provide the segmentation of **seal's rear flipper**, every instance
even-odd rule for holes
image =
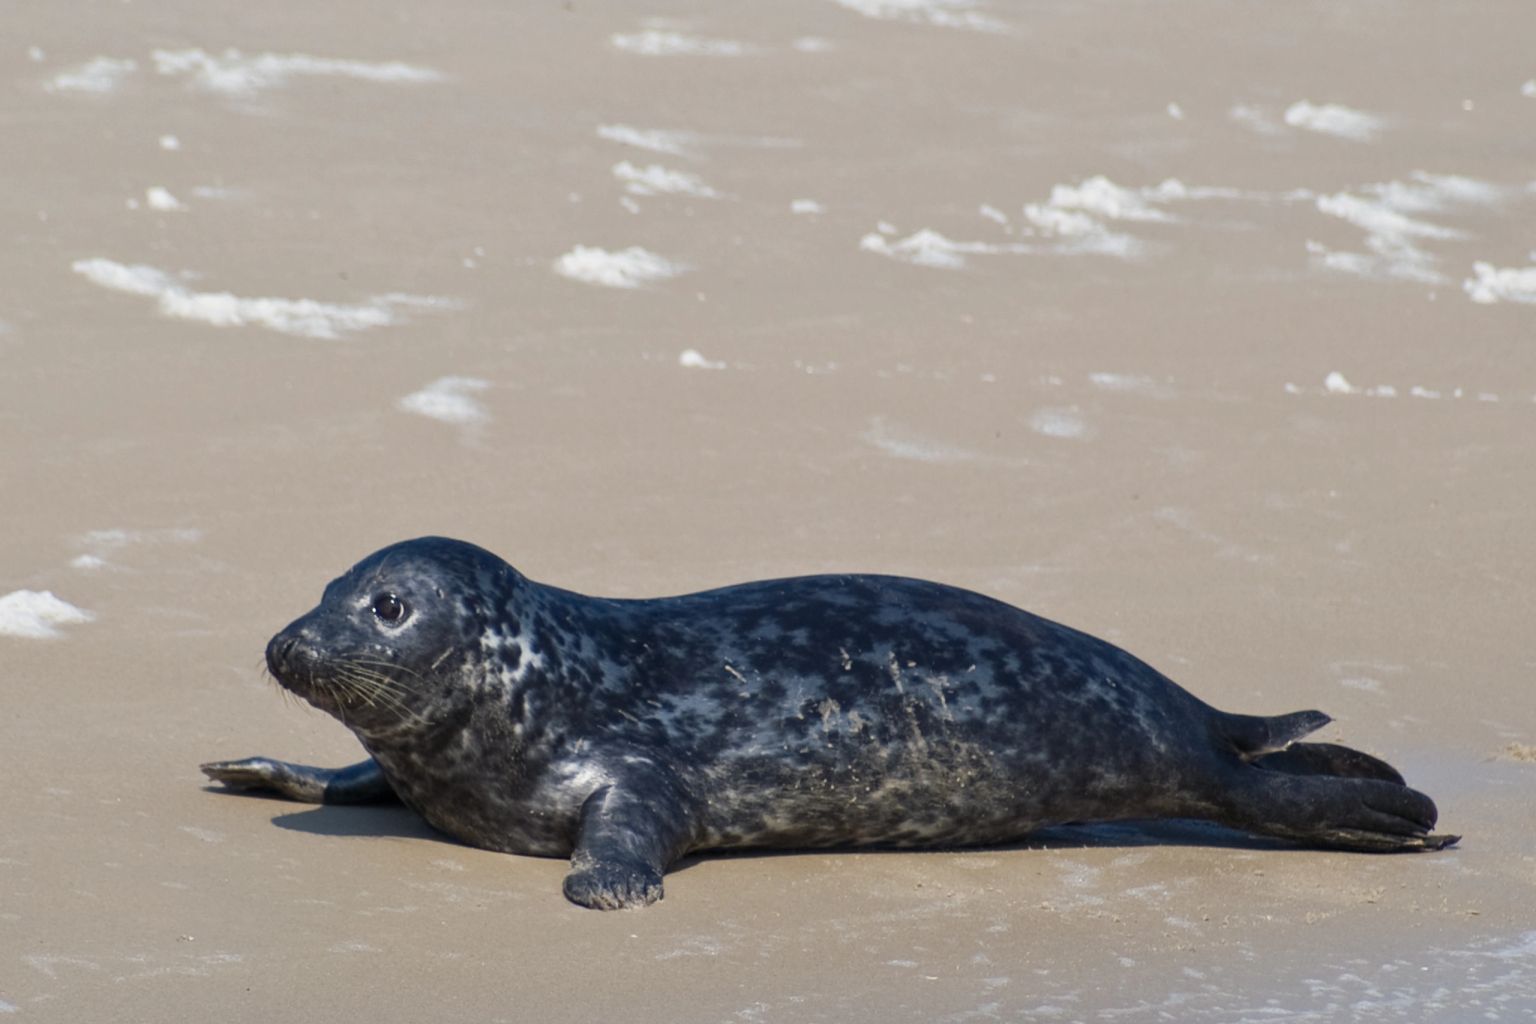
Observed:
[[[1284,750],[1260,756],[1251,762],[1255,767],[1299,775],[1329,775],[1347,777],[1376,779],[1402,785],[1405,781],[1398,771],[1382,760],[1345,746],[1327,743],[1296,743]]]
[[[1296,741],[1329,723],[1332,718],[1321,711],[1309,710],[1276,716],[1256,716],[1217,712],[1212,727],[1246,761],[1285,750]]]
[[[1228,808],[1223,823],[1258,834],[1282,837],[1310,846],[1333,849],[1381,852],[1443,849],[1457,842],[1460,836],[1430,834],[1439,814],[1431,798],[1402,784],[1375,778],[1357,778],[1243,769],[1242,782],[1227,796]]]

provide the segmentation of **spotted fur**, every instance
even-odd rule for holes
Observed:
[[[931,582],[877,575],[836,575],[765,581],[661,600],[591,598],[530,581],[493,554],[463,542],[428,537],[384,548],[329,585],[319,606],[271,639],[267,665],[279,683],[351,727],[371,759],[332,771],[258,758],[203,766],[209,777],[234,787],[272,789],[301,801],[349,802],[394,794],[443,832],[473,846],[512,853],[572,857],[565,893],[578,904],[605,908],[639,905],[659,899],[665,867],[688,851],[748,847],[923,846],[1001,843],[1054,823],[1127,818],[1192,817],[1321,846],[1377,850],[1440,848],[1456,838],[1431,835],[1436,808],[1384,763],[1348,748],[1294,741],[1329,721],[1320,711],[1266,718],[1218,712],[1129,654],[1103,641],[981,595]],[[404,603],[403,619],[388,623],[376,612],[385,596]]]

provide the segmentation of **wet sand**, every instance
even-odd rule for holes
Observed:
[[[4,93],[0,269],[0,644],[6,784],[0,806],[0,1015],[51,1021],[1331,1021],[1518,1020],[1536,1010],[1536,704],[1531,701],[1536,409],[1536,68],[1531,7],[1345,3],[1322,8],[799,0],[775,5],[452,3],[434,5],[143,3],[13,11]],[[404,810],[307,807],[204,789],[199,761],[258,753],[328,765],[357,759],[357,742],[332,720],[280,695],[259,669],[263,643],[357,558],[390,541],[430,531],[481,542],[541,581],[623,597],[674,593],[762,576],[853,570],[919,575],[973,588],[1117,641],[1223,709],[1265,714],[1318,706],[1336,717],[1322,735],[1386,757],[1436,800],[1460,847],[1437,855],[1379,857],[1303,851],[1181,824],[1060,829],[1013,849],[696,858],[667,878],[667,899],[641,913],[587,913],[560,898],[561,862],[490,854],[446,842]]]

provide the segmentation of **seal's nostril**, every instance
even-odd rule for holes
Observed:
[[[267,650],[268,669],[275,675],[279,675],[291,665],[297,641],[294,637],[279,634],[270,641]]]

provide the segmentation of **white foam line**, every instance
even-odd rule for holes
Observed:
[[[1169,178],[1155,186],[1138,189],[1135,193],[1143,198],[1159,203],[1204,200],[1225,200],[1270,203],[1274,202],[1291,203],[1315,199],[1315,193],[1305,188],[1277,192],[1238,189],[1234,187],[1187,185],[1177,178]]]
[[[162,315],[220,326],[259,326],[285,334],[322,339],[335,339],[346,333],[394,324],[401,320],[394,308],[400,306],[422,309],[451,307],[449,300],[393,293],[376,297],[366,304],[335,304],[306,299],[240,297],[227,292],[195,292],[159,268],[140,264],[126,265],[102,258],[74,261],[71,269],[101,287],[154,299]]]
[[[636,195],[650,196],[661,195],[683,195],[701,198],[719,198],[720,194],[696,175],[680,171],[672,170],[656,164],[639,167],[627,161],[622,161],[611,168],[614,176],[624,184],[626,191]]]
[[[1175,218],[1147,203],[1148,197],[1165,198],[1155,190],[1134,190],[1119,186],[1102,174],[1084,180],[1077,185],[1054,185],[1049,198],[1043,207],[1055,210],[1077,210],[1106,219],[1149,222],[1172,222]],[[1171,178],[1170,188],[1182,189],[1182,184]]]
[[[1285,123],[1293,127],[1355,141],[1366,142],[1373,141],[1386,125],[1386,120],[1378,116],[1333,103],[1315,105],[1305,99],[1288,106],[1283,116]]]
[[[1138,394],[1156,398],[1166,398],[1171,396],[1170,390],[1150,377],[1106,372],[1089,373],[1089,382],[1099,389],[1112,392]]]
[[[869,428],[861,435],[861,439],[894,458],[931,463],[953,463],[977,461],[983,457],[974,452],[933,440],[892,431],[887,426],[883,418],[877,417],[872,420]]]
[[[44,85],[48,91],[86,93],[99,95],[114,92],[122,81],[138,69],[135,60],[99,57],[88,62],[57,74]]]
[[[1376,280],[1405,280],[1434,285],[1451,284],[1426,244],[1465,239],[1469,233],[1424,219],[1424,213],[1458,211],[1472,206],[1493,207],[1519,191],[1461,175],[1433,174],[1415,169],[1406,179],[1359,185],[1348,191],[1319,195],[1307,189],[1267,191],[1208,185],[1189,185],[1171,177],[1154,186],[1124,187],[1099,174],[1072,184],[1055,184],[1044,201],[1023,205],[1021,219],[1013,220],[995,205],[980,204],[978,214],[1001,230],[1008,240],[958,240],[927,228],[903,237],[885,220],[859,241],[861,249],[909,264],[944,269],[963,269],[969,257],[1004,254],[1101,254],[1129,260],[1143,257],[1153,244],[1128,233],[1126,225],[1180,225],[1172,207],[1198,201],[1274,204],[1310,203],[1321,213],[1364,231],[1364,252],[1342,251],[1311,239],[1306,246],[1315,266]],[[1536,302],[1529,269],[1502,269],[1479,263],[1464,288],[1478,301]]]
[[[722,361],[715,361],[707,359],[702,353],[695,349],[687,349],[680,353],[678,359],[678,365],[685,368],[715,370],[722,370],[727,368],[727,364]]]
[[[1074,185],[1054,185],[1046,202],[1026,204],[1022,211],[1029,227],[1026,233],[1062,240],[1052,251],[1072,253],[1098,253],[1131,260],[1143,254],[1145,244],[1121,231],[1111,230],[1110,223],[1174,224],[1179,219],[1161,208],[1175,202],[1210,199],[1268,201],[1289,201],[1295,199],[1294,193],[1270,194],[1213,186],[1188,186],[1176,179],[1167,179],[1155,187],[1125,188],[1099,174]]]
[[[1367,278],[1375,278],[1403,276],[1383,270],[1380,263],[1376,258],[1362,254],[1335,250],[1313,240],[1307,240],[1306,248],[1315,266],[1332,271]],[[1433,278],[1430,283],[1436,283]]]
[[[615,34],[610,37],[610,44],[616,49],[638,55],[656,57],[689,56],[718,57],[736,57],[751,53],[753,49],[733,40],[709,39],[677,32],[652,29],[632,34]]]
[[[1434,175],[1415,170],[1407,183],[1396,180],[1359,187],[1360,196],[1349,191],[1319,196],[1314,200],[1319,211],[1363,229],[1368,253],[1342,252],[1310,239],[1306,245],[1315,262],[1324,268],[1367,278],[1407,280],[1436,285],[1449,283],[1449,279],[1437,269],[1438,259],[1422,247],[1419,242],[1463,239],[1467,233],[1408,216],[1470,205],[1490,205],[1498,201],[1506,191],[1488,183],[1456,175]]]
[[[861,250],[878,254],[894,260],[920,266],[945,269],[960,269],[966,266],[966,255],[987,255],[1036,251],[1034,247],[1016,243],[997,244],[993,243],[956,241],[930,229],[922,229],[905,238],[892,242],[880,233],[868,233],[859,242]]]
[[[451,424],[466,425],[487,421],[489,417],[483,407],[471,395],[489,388],[489,382],[483,379],[461,376],[445,376],[434,381],[426,387],[403,397],[398,401],[397,406],[401,410]]]
[[[699,135],[690,131],[651,129],[643,129],[621,124],[601,125],[597,128],[597,135],[606,140],[654,152],[678,156],[690,156],[694,147],[699,141]]]
[[[1336,371],[1332,371],[1325,376],[1324,387],[1328,393],[1337,394],[1350,394],[1357,393],[1358,389],[1349,383],[1342,373]]]
[[[1015,229],[1001,211],[991,206],[981,206],[980,215],[1012,232],[1041,242],[1009,242],[957,241],[931,229],[923,229],[895,242],[886,237],[896,230],[882,221],[875,233],[866,234],[860,241],[861,249],[915,265],[949,269],[964,268],[967,256],[1050,252],[1066,254],[1104,254],[1130,260],[1140,254],[1144,244],[1129,235],[1109,229],[1108,222],[1172,223],[1177,220],[1155,204],[1191,197],[1191,190],[1172,179],[1152,189],[1126,189],[1102,176],[1093,176],[1075,185],[1055,185],[1047,201],[1023,206],[1024,222]]]
[[[1472,301],[1482,304],[1491,304],[1499,302],[1512,302],[1522,304],[1536,304],[1536,266],[1520,268],[1501,268],[1483,261],[1473,263],[1474,277],[1465,279],[1462,286]]]
[[[1490,206],[1505,198],[1509,190],[1480,180],[1458,175],[1439,175],[1419,170],[1409,173],[1409,182],[1395,180],[1363,186],[1361,190],[1378,197],[1393,210],[1409,213],[1440,212],[1458,206],[1477,205]]]
[[[1261,135],[1277,136],[1286,134],[1285,127],[1275,121],[1262,109],[1253,105],[1239,104],[1230,108],[1228,115],[1230,119]]]
[[[1389,200],[1370,200],[1344,192],[1320,196],[1316,200],[1317,208],[1322,212],[1349,222],[1373,235],[1443,239],[1465,238],[1465,233],[1426,222],[1413,219],[1393,207]]]
[[[978,214],[1006,228],[1010,227],[1010,221],[1006,213],[988,204],[982,203],[978,209]]]
[[[57,597],[50,591],[18,590],[0,597],[0,635],[32,639],[48,639],[62,636],[60,626],[90,622],[96,616]]]
[[[683,274],[688,268],[638,246],[616,251],[578,245],[555,261],[554,269],[561,275],[580,282],[616,288],[635,289],[651,282],[664,280]]]
[[[1008,28],[1003,22],[979,13],[978,9],[984,6],[979,0],[835,0],[838,5],[872,19],[900,21],[944,27],[987,32],[1005,32]]]
[[[1075,407],[1050,407],[1037,410],[1031,418],[1029,425],[1032,431],[1048,437],[1070,440],[1084,440],[1092,435],[1091,429]]]
[[[204,535],[202,530],[195,528],[172,528],[141,530],[112,528],[89,531],[80,538],[80,545],[96,551],[120,549],[131,545],[169,543],[191,544],[200,541]]]
[[[151,54],[158,73],[167,76],[188,76],[195,87],[230,96],[244,96],[283,85],[295,76],[322,76],[345,77],[380,83],[422,83],[440,81],[444,77],[439,71],[395,61],[379,63],[296,54],[266,53],[247,55],[236,49],[228,49],[216,56],[196,48],[181,50],[156,50]]]
[[[1176,224],[1180,219],[1163,208],[1174,203],[1211,200],[1261,202],[1293,202],[1314,197],[1305,189],[1276,193],[1217,186],[1190,186],[1173,177],[1151,187],[1128,188],[1118,185],[1103,175],[1086,178],[1076,185],[1055,185],[1046,202],[1027,204],[1022,211],[1032,230],[1027,233],[1073,241],[1074,245],[1056,251],[1103,253],[1129,259],[1141,255],[1144,244],[1130,236],[1110,229],[1109,223]]]
[[[1523,83],[1520,89],[1521,95],[1530,98],[1536,98],[1536,77]]]
[[[145,190],[146,202],[151,209],[164,212],[182,212],[188,210],[187,206],[178,200],[175,196],[162,186],[152,186]]]
[[[803,146],[803,140],[782,137],[733,135],[702,135],[693,131],[645,129],[619,124],[599,125],[596,130],[599,138],[651,151],[689,158],[696,158],[698,148],[705,146],[769,149],[791,149]]]
[[[1358,386],[1352,383],[1340,371],[1331,371],[1324,377],[1320,391],[1303,387],[1294,383],[1285,383],[1282,388],[1287,394],[1300,395],[1308,393],[1393,399],[1403,394],[1398,387],[1388,384],[1381,384],[1365,387]],[[1445,399],[1458,400],[1466,398],[1483,403],[1497,403],[1501,401],[1500,394],[1484,391],[1472,392],[1460,387],[1448,390],[1427,388],[1416,385],[1407,389],[1406,394],[1412,398],[1434,400]]]

